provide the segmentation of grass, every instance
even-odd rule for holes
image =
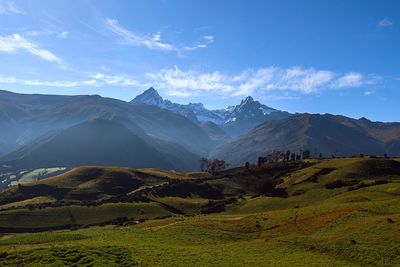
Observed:
[[[193,180],[205,178],[210,177],[210,174],[206,172],[182,172],[170,171],[153,168],[143,168],[137,170],[139,171],[149,175],[162,177],[166,177],[170,179],[183,180]]]
[[[0,266],[136,266],[137,262],[133,258],[131,252],[125,248],[121,247],[107,246],[102,247],[75,247],[61,248],[39,249],[30,250],[23,253],[7,253],[0,255],[1,259]]]
[[[149,219],[173,215],[156,203],[110,203],[99,206],[92,206],[88,207],[84,206],[67,206],[51,208],[35,209],[37,210],[19,209],[0,212],[0,227],[12,229],[24,228],[25,229],[33,229],[42,227],[51,228],[55,228],[67,225],[88,225],[97,224],[114,220],[121,217],[125,217],[132,218],[136,220]]]
[[[106,246],[119,249],[143,266],[241,266],[246,265],[263,266],[400,266],[400,236],[396,234],[400,229],[400,201],[398,197],[400,184],[390,183],[351,191],[340,189],[330,190],[320,189],[301,195],[284,199],[264,197],[249,198],[231,206],[223,213],[193,216],[176,216],[159,220],[150,220],[135,226],[117,227],[113,226],[95,227],[73,231],[45,232],[46,233],[6,235],[1,238],[0,251],[6,252],[10,255],[23,255],[19,262],[41,259],[37,253],[53,257],[55,251],[79,250],[80,257],[91,259],[93,251],[103,251]],[[170,203],[182,203],[179,199],[165,198],[164,201]]]
[[[227,205],[224,212],[200,215],[198,210],[209,201],[205,198],[149,195],[150,203],[109,203],[98,206],[71,206],[30,210],[18,209],[0,212],[0,226],[17,227],[37,227],[40,223],[56,225],[64,223],[90,224],[124,216],[147,220],[137,225],[121,226],[96,226],[70,231],[49,231],[40,233],[4,234],[0,237],[0,266],[26,265],[37,266],[47,265],[56,266],[128,266],[138,264],[142,266],[364,266],[400,266],[400,188],[400,181],[395,174],[389,176],[388,183],[350,190],[346,187],[326,190],[325,183],[333,179],[350,179],[348,174],[363,173],[367,166],[359,163],[362,158],[324,160],[312,166],[285,175],[283,185],[290,193],[289,197],[282,198],[248,195],[237,197],[237,202]],[[209,184],[225,186],[225,192],[232,193],[239,191],[242,177],[210,179]],[[312,181],[317,173],[328,168],[333,172],[319,174],[317,181]],[[174,214],[171,209],[182,210],[185,215]],[[359,178],[368,183],[371,177]]]

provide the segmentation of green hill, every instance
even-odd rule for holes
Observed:
[[[200,173],[183,173],[151,169],[139,169],[104,167],[84,167],[75,169],[64,174],[25,185],[21,188],[15,187],[0,193],[0,229],[3,233],[0,237],[0,265],[34,264],[41,265],[62,261],[65,266],[74,262],[80,266],[87,262],[108,262],[112,265],[117,265],[118,257],[115,250],[130,258],[130,264],[136,263],[146,266],[245,266],[400,266],[400,238],[397,234],[400,230],[400,185],[399,160],[380,158],[340,158],[265,165],[261,167],[252,166],[248,169],[241,167],[214,174]],[[45,192],[54,192],[55,188],[63,193],[60,198],[53,197],[51,202],[45,203]],[[46,186],[52,189],[41,188],[42,195],[30,198],[31,191],[25,188]],[[6,205],[5,198],[18,195],[18,191],[26,200],[10,199]],[[23,232],[41,231],[33,234],[10,234],[5,232]],[[343,183],[336,187],[326,186],[339,180]],[[117,186],[127,187],[125,191],[112,191]],[[46,231],[66,228],[76,231]],[[75,257],[64,258],[65,253]],[[91,199],[93,191],[98,195]]]

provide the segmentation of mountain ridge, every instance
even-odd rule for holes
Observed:
[[[291,115],[288,112],[280,111],[262,104],[258,101],[254,100],[251,96],[248,96],[242,100],[240,104],[233,106],[229,106],[224,109],[210,110],[204,107],[203,103],[194,103],[182,104],[174,103],[167,99],[163,99],[153,87],[151,87],[135,97],[130,103],[136,105],[147,105],[160,107],[182,115],[197,123],[211,122],[217,125],[233,136],[237,136],[251,129],[260,123],[270,120],[285,118]]]
[[[400,124],[396,123],[366,122],[364,118],[357,120],[338,115],[322,114],[298,113],[286,119],[271,121],[262,123],[248,133],[230,142],[223,144],[215,149],[211,155],[212,157],[223,158],[235,166],[243,164],[247,161],[255,162],[259,156],[265,156],[276,150],[284,151],[289,150],[293,152],[299,153],[303,150],[310,150],[313,157],[319,157],[320,152],[323,156],[329,157],[334,156],[349,156],[361,154],[376,155],[383,156],[386,152],[392,156],[396,156],[400,155],[400,149],[397,149],[397,145],[400,139]],[[386,126],[377,129],[377,125]],[[370,131],[372,127],[375,131]]]

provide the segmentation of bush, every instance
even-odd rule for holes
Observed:
[[[339,188],[347,186],[352,186],[360,182],[359,180],[343,180],[340,179],[336,180],[326,183],[325,186],[328,189],[332,189]]]
[[[357,190],[363,188],[372,186],[377,185],[379,185],[388,183],[388,181],[386,180],[375,180],[374,182],[370,183],[366,183],[362,182],[350,187],[348,190],[350,191]]]

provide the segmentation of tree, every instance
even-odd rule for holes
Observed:
[[[200,168],[202,172],[207,171],[208,171],[210,166],[210,162],[209,159],[208,159],[204,157],[200,159]]]
[[[323,157],[321,152],[319,155],[320,160],[322,157]]]
[[[296,154],[295,153],[291,153],[290,159],[292,160],[290,161],[295,161],[296,159]]]
[[[291,152],[292,151],[288,150],[286,152],[286,161],[289,161],[290,160]]]
[[[311,158],[311,155],[310,150],[304,150],[302,153],[303,159],[307,159]]]
[[[258,157],[258,159],[257,166],[260,167],[261,167],[261,166],[263,163],[263,157]]]
[[[250,168],[250,163],[247,161],[245,164],[246,170],[249,170]]]
[[[228,164],[223,160],[214,159],[211,163],[210,165],[210,169],[212,172],[216,172],[224,170],[228,165],[229,167],[229,164]]]

